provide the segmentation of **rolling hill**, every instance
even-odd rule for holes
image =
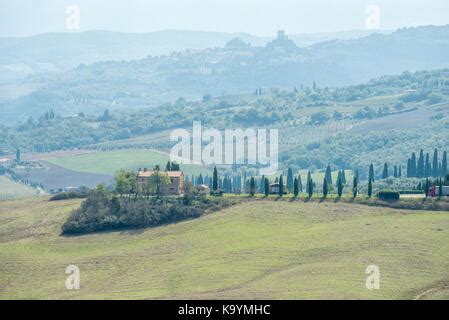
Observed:
[[[73,237],[62,237],[60,227],[71,211],[79,206],[80,200],[53,202],[41,198],[2,202],[0,208],[0,299],[238,299],[408,299],[449,298],[447,287],[449,280],[449,212],[430,212],[401,210],[340,203],[319,203],[260,201],[245,203],[197,219],[150,229],[102,233]],[[76,264],[80,268],[81,290],[65,289],[66,266]],[[368,265],[377,265],[380,270],[380,290],[368,290],[365,286],[367,275],[365,271]]]

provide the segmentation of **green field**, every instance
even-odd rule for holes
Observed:
[[[428,298],[449,299],[449,212],[409,211],[341,203],[324,202],[252,201],[197,219],[145,230],[110,232],[74,237],[60,237],[60,228],[71,210],[79,206],[80,200],[49,202],[44,198],[0,202],[0,299],[43,299],[84,299],[88,298],[111,299],[146,298],[150,299],[181,298],[203,298],[344,299],[401,299]],[[73,263],[80,268],[81,290],[66,290],[65,285],[65,267]],[[365,268],[372,263],[380,267],[380,290],[365,289]]]
[[[0,176],[0,200],[20,198],[24,197],[28,197],[38,195],[38,191],[31,187],[13,181],[9,178],[5,176]]]
[[[160,152],[144,149],[127,149],[129,150],[110,151],[90,153],[77,155],[63,156],[46,159],[49,162],[75,171],[93,173],[113,175],[120,169],[132,170],[136,171],[140,168],[146,168],[150,169],[159,164],[163,170],[166,164],[169,159],[169,155]],[[204,175],[210,173],[208,169],[197,165],[181,165],[181,169],[188,175],[192,174],[197,175],[201,173]]]

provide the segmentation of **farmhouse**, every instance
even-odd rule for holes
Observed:
[[[184,175],[182,171],[160,171],[161,174],[167,174],[170,179],[170,183],[162,189],[162,193],[165,195],[184,195]],[[150,177],[155,171],[148,171],[145,167],[143,170],[139,169],[137,176],[138,182],[142,185],[147,184]]]
[[[280,184],[276,182],[277,183],[270,184],[269,188],[270,194],[279,194],[279,190]],[[286,193],[286,186],[284,183],[283,191],[284,189],[284,193]]]

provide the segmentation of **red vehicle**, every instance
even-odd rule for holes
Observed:
[[[431,197],[444,196],[449,196],[449,186],[442,186],[442,194],[440,194],[440,187],[438,186],[432,186],[430,187],[429,188],[429,194],[427,194]]]

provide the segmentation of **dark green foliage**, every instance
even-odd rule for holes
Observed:
[[[303,186],[301,176],[299,173],[298,178],[298,186],[300,194],[302,191],[303,193]]]
[[[332,185],[332,174],[330,165],[327,165],[325,173],[325,179],[326,179],[328,184],[331,185]]]
[[[377,198],[381,200],[390,201],[396,201],[400,199],[400,195],[399,192],[395,191],[383,190],[385,191],[379,191],[377,194]]]
[[[74,191],[59,193],[54,195],[50,197],[49,201],[56,201],[72,199],[78,199],[85,198],[88,196],[88,192],[87,190],[83,190],[81,191]]]
[[[266,197],[269,195],[269,190],[270,192],[269,187],[270,187],[269,183],[269,179],[267,178],[265,178],[264,181],[264,193]]]
[[[345,172],[345,170],[341,170],[341,176],[343,184],[346,184],[347,182]]]
[[[180,171],[180,165],[178,163],[174,162],[168,161],[166,165],[166,167],[165,171]]]
[[[430,160],[430,156],[429,153],[426,153],[425,160],[425,166],[424,177],[431,177],[432,175],[432,169]]]
[[[293,173],[291,168],[288,168],[287,179],[286,187],[288,192],[292,192],[293,190]]]
[[[281,197],[283,196],[285,191],[284,190],[283,176],[281,173],[279,180],[279,196]]]
[[[424,177],[425,175],[425,163],[423,150],[421,148],[417,166],[417,177]]]
[[[432,174],[433,177],[437,177],[440,176],[440,171],[438,157],[438,150],[435,148],[433,156]]]
[[[374,167],[372,163],[371,162],[369,169],[369,176],[368,180],[374,182],[375,180]]]
[[[312,179],[310,171],[308,172],[307,185],[307,193],[309,198],[311,198],[313,196],[314,188],[314,183]]]
[[[445,177],[448,173],[448,168],[447,153],[445,150],[443,154],[442,165],[441,172],[441,176]]]
[[[328,182],[326,178],[326,176],[323,180],[323,198],[326,198],[328,194],[329,190],[328,189]]]
[[[354,176],[353,181],[353,190],[352,188],[353,193],[353,197],[356,198],[358,193],[358,181],[356,177],[357,176]]]
[[[297,197],[299,193],[299,187],[298,178],[296,177],[294,178],[294,182],[293,193],[295,197]]]
[[[430,196],[429,195],[430,182],[428,178],[426,178],[426,181],[424,185],[425,191],[424,189],[426,197]]]
[[[339,198],[341,198],[341,197],[343,193],[344,185],[341,177],[337,179],[337,193]]]
[[[412,155],[407,164],[407,177],[416,177],[417,175],[417,171],[416,156],[414,152],[413,151]]]
[[[389,177],[389,175],[388,166],[386,162],[384,165],[382,176],[382,179],[385,179]]]
[[[367,194],[370,199],[372,197],[373,187],[373,182],[370,180],[368,183],[368,187]]]
[[[218,172],[216,167],[215,165],[213,172],[212,189],[214,191],[218,190]]]
[[[97,190],[89,193],[87,199],[82,203],[80,208],[74,211],[63,225],[62,230],[63,234],[79,234],[109,230],[128,229],[151,227],[199,217],[206,212],[213,212],[229,206],[238,203],[239,199],[233,199],[209,197],[198,197],[194,198],[189,196],[181,198],[152,198],[148,199],[138,198],[137,199],[112,196],[106,192]]]
[[[265,185],[265,177],[263,174],[261,180],[260,178],[259,193],[263,194],[264,193]]]
[[[249,194],[252,196],[254,196],[256,192],[256,185],[254,177],[251,177],[250,182]]]

